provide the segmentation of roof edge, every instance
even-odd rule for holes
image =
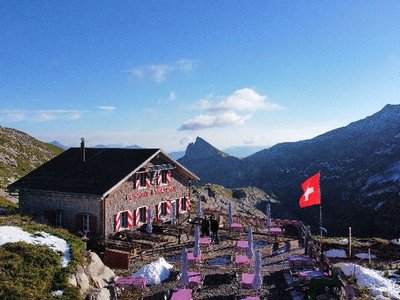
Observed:
[[[159,149],[156,152],[143,162],[136,168],[127,175],[112,187],[104,193],[103,193],[102,197],[104,198],[109,194],[116,189],[124,182],[135,173],[145,164],[146,164],[163,150]]]

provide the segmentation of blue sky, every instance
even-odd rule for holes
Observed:
[[[66,145],[78,145],[83,135],[89,145],[114,143],[135,144],[145,147],[160,147],[168,151],[184,150],[189,142],[200,136],[219,148],[234,146],[270,146],[280,142],[307,139],[375,113],[388,103],[398,104],[400,99],[400,1],[27,1],[0,1],[0,125],[24,131],[44,141],[57,140]]]

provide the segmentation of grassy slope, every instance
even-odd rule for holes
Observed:
[[[78,264],[83,264],[84,258],[84,253],[82,241],[65,230],[50,227],[33,222],[30,218],[17,215],[6,216],[0,217],[0,226],[17,226],[29,232],[45,231],[66,240],[70,246],[71,250],[71,263],[65,268],[61,268],[61,256],[45,246],[31,245],[23,242],[6,244],[0,247],[0,299],[79,299],[78,289],[67,284],[68,277],[75,269]],[[63,297],[56,297],[51,294],[56,290],[63,290]]]
[[[0,127],[0,188],[4,188],[9,184],[23,176],[62,152],[62,149],[47,143],[42,142],[20,131],[10,128]]]

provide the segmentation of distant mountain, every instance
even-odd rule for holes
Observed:
[[[223,149],[223,151],[231,156],[234,156],[239,158],[243,158],[251,155],[263,149],[268,148],[264,146],[233,146],[228,148]]]
[[[139,146],[135,144],[136,145],[132,145],[116,144],[97,144],[99,145],[95,145],[94,148],[117,148],[134,149],[140,149],[143,148]]]
[[[67,150],[69,147],[62,144],[56,140],[50,142],[48,143],[64,150]]]
[[[238,158],[230,156],[214,147],[203,139],[199,137],[197,137],[194,143],[190,143],[187,148],[184,156],[177,161],[188,167],[197,175],[200,176],[200,183],[217,183],[226,186],[232,186],[232,182],[234,182],[237,177],[236,173],[241,167],[241,160]]]
[[[42,142],[22,132],[15,129],[2,127],[0,125],[0,188],[4,188],[11,183],[28,173],[34,169],[64,151],[60,148],[50,144]]]
[[[185,155],[185,151],[175,151],[177,152],[172,152],[168,153],[170,157],[171,156],[173,159],[177,160]]]
[[[348,225],[352,227],[353,233],[357,235],[375,235],[389,237],[396,237],[400,235],[400,105],[387,105],[380,111],[364,119],[326,133],[309,140],[289,143],[281,143],[242,159],[219,155],[218,150],[208,144],[210,149],[205,149],[206,141],[202,142],[203,147],[189,145],[185,156],[178,160],[198,175],[203,183],[210,182],[233,188],[248,186],[254,186],[276,196],[290,213],[317,228],[319,212],[318,207],[299,209],[298,200],[302,193],[301,184],[305,179],[317,172],[321,172],[321,187],[323,210],[323,224],[328,230],[329,234],[346,234]],[[200,156],[206,156],[201,161]],[[188,149],[195,149],[197,153]]]

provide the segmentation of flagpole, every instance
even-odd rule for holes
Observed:
[[[320,205],[320,209],[319,214],[320,212],[320,218],[319,222],[320,224],[319,223],[320,227],[320,232],[321,238],[323,234],[322,219],[322,202]]]
[[[322,199],[321,195],[320,182],[321,180],[318,181],[319,194],[320,200],[319,198],[320,202],[320,210],[319,208],[320,218],[319,222],[320,228],[320,234],[321,238],[323,234],[322,219],[322,204],[321,197]],[[319,173],[320,175],[320,170]]]

